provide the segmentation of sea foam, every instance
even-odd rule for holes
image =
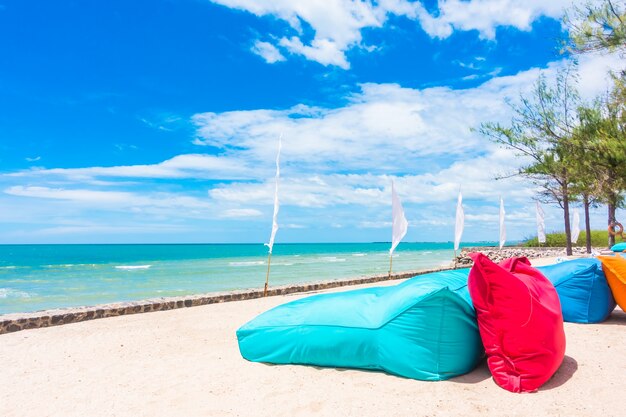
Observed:
[[[242,261],[240,262],[229,262],[229,266],[238,267],[252,266],[256,266],[265,264],[265,262],[263,261]]]
[[[153,265],[121,265],[119,266],[115,266],[116,269],[127,270],[143,270],[148,269]]]
[[[28,293],[23,291],[16,290],[9,288],[0,288],[0,299],[9,298],[29,298],[32,296]]]
[[[344,258],[340,258],[332,256],[328,256],[330,257],[324,257],[318,258],[321,260],[325,262],[331,262],[329,263],[340,262],[344,262],[347,260]]]

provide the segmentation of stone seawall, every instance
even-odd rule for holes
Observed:
[[[470,266],[474,263],[468,255],[473,252],[481,252],[495,262],[499,262],[504,259],[512,257],[517,257],[524,256],[530,259],[534,258],[557,257],[566,256],[566,252],[565,248],[555,247],[505,247],[500,250],[496,247],[470,247],[466,248],[462,248],[461,253],[457,256],[456,261],[457,267],[466,267]],[[574,256],[589,256],[586,252],[586,248],[582,247],[574,247],[572,250]]]
[[[229,292],[194,295],[183,297],[158,298],[139,301],[101,305],[90,307],[84,307],[48,310],[29,313],[17,313],[0,315],[0,335],[6,333],[29,329],[47,327],[96,319],[141,313],[161,311],[219,303],[254,299],[263,297],[263,290],[253,289]],[[451,267],[443,267],[434,269],[406,272],[389,275],[380,275],[343,280],[337,280],[275,287],[268,290],[268,296],[275,296],[324,290],[334,288],[409,278],[419,275],[451,269]]]

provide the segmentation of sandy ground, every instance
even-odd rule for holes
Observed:
[[[539,392],[532,394],[512,394],[495,385],[484,362],[469,374],[443,382],[423,382],[375,372],[302,366],[279,366],[247,362],[239,354],[235,333],[238,327],[268,308],[303,296],[293,295],[105,319],[0,335],[0,416],[378,416],[626,416],[622,382],[626,375],[626,314],[617,309],[608,321],[596,325],[566,324],[567,348],[565,360],[555,375]]]

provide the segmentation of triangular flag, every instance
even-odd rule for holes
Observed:
[[[574,209],[573,216],[572,228],[571,233],[571,243],[575,244],[579,241],[578,240],[580,233],[580,218],[578,209]]]
[[[545,224],[544,218],[545,214],[539,202],[536,202],[536,215],[537,227],[538,243],[546,243]]]
[[[390,251],[390,255],[392,254],[397,246],[406,234],[407,233],[408,225],[400,199],[396,192],[393,180],[392,181],[392,245]]]
[[[464,212],[462,204],[462,194],[460,190],[459,192],[456,210],[455,239],[454,242],[454,249],[456,252],[459,248],[464,228]]]
[[[280,167],[280,156],[282,145],[282,133],[279,138],[278,150],[276,158],[275,190],[274,201],[273,221],[272,225],[272,229],[270,238],[269,243],[265,244],[269,248],[269,252],[271,255],[272,251],[276,233],[279,227],[277,222],[277,218],[279,210],[279,204],[278,191],[279,187]]]

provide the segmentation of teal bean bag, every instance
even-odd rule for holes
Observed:
[[[591,258],[582,258],[563,262],[552,265],[537,268],[550,280],[556,289],[560,300],[564,321],[579,323],[597,323],[605,320],[612,312],[616,304],[602,268],[601,262],[597,259]]]
[[[472,371],[484,353],[475,316],[467,288],[469,269],[421,275],[395,286],[370,288],[343,292],[317,295],[294,301],[274,308],[260,315],[240,328],[237,332],[240,352],[244,358],[251,361],[281,364],[304,364],[322,366],[379,370],[404,377],[422,380],[443,380]]]
[[[614,252],[622,252],[626,250],[626,242],[620,242],[611,247],[611,250]]]

